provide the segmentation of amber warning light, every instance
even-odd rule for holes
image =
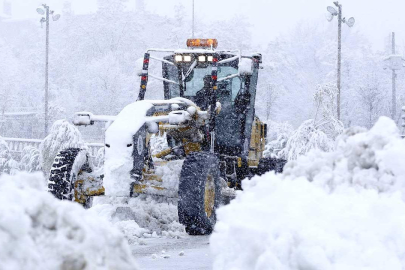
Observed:
[[[187,47],[192,48],[217,48],[218,44],[217,40],[215,39],[188,39],[187,42]]]

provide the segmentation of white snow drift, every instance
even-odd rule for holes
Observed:
[[[93,206],[89,211],[94,212],[103,217],[123,232],[130,244],[136,243],[143,244],[142,238],[159,237],[171,237],[178,238],[186,235],[184,227],[178,221],[177,206],[175,202],[161,201],[143,195],[134,198],[110,197],[105,196],[99,197],[94,197]]]
[[[7,269],[133,269],[137,269],[127,242],[123,235],[109,223],[92,212],[84,210],[80,205],[65,201],[59,201],[44,190],[42,176],[38,174],[30,174],[22,173],[15,176],[0,176],[0,269]]]
[[[403,200],[405,176],[405,141],[401,139],[394,122],[386,118],[381,118],[369,132],[359,129],[348,130],[338,141],[335,151],[327,153],[316,150],[289,163],[283,175],[266,174],[262,177],[256,177],[244,183],[244,191],[239,193],[236,199],[218,211],[219,220],[211,239],[212,250],[215,257],[214,269],[302,269],[321,270],[382,269],[399,270],[405,268],[405,204]]]

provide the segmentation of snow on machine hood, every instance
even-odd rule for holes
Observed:
[[[105,141],[106,145],[105,160],[105,176],[103,182],[105,190],[105,194],[108,196],[128,196],[130,192],[130,184],[135,180],[130,177],[130,173],[133,168],[133,155],[135,143],[137,147],[136,151],[145,151],[141,147],[146,148],[143,144],[142,138],[136,138],[140,130],[144,125],[146,121],[146,114],[154,105],[147,101],[139,101],[128,105],[119,113],[116,119],[109,127],[106,132],[106,136]]]

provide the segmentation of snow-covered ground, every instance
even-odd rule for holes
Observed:
[[[140,269],[147,270],[211,270],[213,261],[209,246],[209,236],[186,236],[178,239],[158,238],[150,238],[144,240],[145,245],[135,246],[131,246],[132,250]]]

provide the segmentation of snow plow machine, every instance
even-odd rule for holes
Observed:
[[[55,158],[50,174],[48,189],[56,197],[63,200],[73,200],[85,206],[90,207],[93,196],[134,197],[142,194],[173,198],[177,202],[179,222],[185,226],[187,233],[192,235],[211,234],[216,221],[215,209],[234,197],[235,190],[243,188],[243,182],[256,174],[261,174],[273,170],[280,173],[286,161],[263,157],[266,140],[267,127],[255,114],[255,103],[259,66],[262,61],[261,54],[243,55],[237,50],[217,50],[217,39],[188,39],[187,44],[188,49],[176,50],[149,49],[139,63],[140,88],[137,101],[128,105],[116,116],[95,115],[88,112],[75,113],[74,124],[85,126],[100,121],[106,123],[105,140],[105,157],[103,171],[97,174],[90,161],[86,149],[71,148],[60,152]],[[164,100],[144,100],[150,77],[163,82]],[[158,152],[151,150],[151,139],[162,135],[168,147]],[[162,62],[162,76],[150,74],[149,65],[152,60]],[[167,56],[157,56],[163,53]]]

